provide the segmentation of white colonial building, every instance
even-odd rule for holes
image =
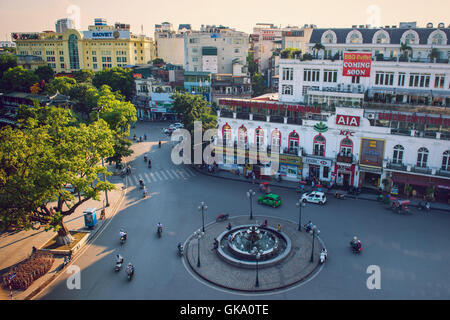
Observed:
[[[308,46],[310,56],[305,55],[300,59],[279,59],[279,89],[280,101],[305,103],[326,106],[358,106],[389,105],[423,105],[450,106],[450,29],[440,24],[438,28],[433,28],[430,24],[425,28],[396,28],[395,26],[383,28],[363,28],[335,29],[313,29]],[[372,54],[371,70],[368,77],[343,75],[343,57],[345,52],[359,52]]]

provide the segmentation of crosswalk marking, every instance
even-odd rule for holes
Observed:
[[[176,171],[180,173],[180,174],[183,178],[187,179],[188,176],[189,178],[189,176],[184,170],[180,169],[179,169]]]
[[[193,176],[197,175],[191,170],[193,169],[187,168],[185,168],[186,171]]]
[[[165,174],[166,172],[167,174],[170,178],[170,179],[174,179],[174,178],[170,172],[169,170],[165,170]]]
[[[159,172],[164,178],[164,180],[168,180],[168,179],[164,173],[163,171],[159,171]]]
[[[147,181],[148,180],[150,183],[151,181],[151,180],[148,174],[146,173],[144,173],[144,175]]]
[[[180,175],[176,172],[177,171],[172,169],[171,171],[174,176],[179,179],[180,177]]]
[[[155,171],[155,174],[159,180],[163,181],[163,180],[157,171],[156,173]]]
[[[151,178],[155,181],[153,182],[157,182],[158,180],[155,176],[155,174],[154,173],[150,173]]]
[[[136,185],[138,182],[138,181],[136,177],[134,176],[132,176],[135,183]]]

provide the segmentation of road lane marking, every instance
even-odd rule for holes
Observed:
[[[177,170],[171,169],[172,174],[178,179],[183,178],[175,171]]]
[[[161,178],[161,177],[158,172],[155,172],[155,174],[158,179],[159,180],[163,181],[165,179]]]
[[[162,170],[158,172],[162,175],[161,176],[165,177],[164,178],[164,180],[168,180],[168,179]]]
[[[158,180],[155,176],[155,174],[154,173],[150,173],[151,178],[155,181],[153,182],[157,182]]]
[[[147,181],[150,183],[151,181],[150,176],[146,173],[144,173],[145,179]]]
[[[169,170],[165,170],[164,172],[168,174],[167,175],[171,178],[169,179],[174,179],[174,178],[170,172]]]

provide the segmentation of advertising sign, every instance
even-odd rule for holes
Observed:
[[[315,158],[311,158],[305,157],[304,159],[303,157],[303,162],[307,164],[317,165],[329,167],[331,166],[331,161],[329,160]]]
[[[83,31],[83,37],[86,39],[129,39],[130,37],[130,31],[120,30],[116,30],[112,31]]]
[[[339,125],[350,126],[359,127],[360,123],[360,117],[358,116],[339,115],[338,115],[336,117],[336,124]]]
[[[361,142],[360,165],[364,165],[376,167],[382,167],[383,160],[384,156],[384,150],[385,142],[384,140],[365,138],[361,138]]]
[[[343,68],[343,76],[353,76],[366,77],[370,77],[371,64],[372,60],[372,54],[370,53],[346,52],[344,53]]]

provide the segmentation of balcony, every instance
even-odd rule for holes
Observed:
[[[348,155],[338,154],[336,158],[336,162],[346,163],[351,164],[353,163],[353,155]]]
[[[287,148],[283,148],[283,154],[287,154],[294,155],[298,156],[299,154],[299,148],[297,147],[288,147],[290,148],[285,147]]]
[[[440,169],[436,171],[436,175],[437,175],[445,177],[450,177],[450,171],[441,169]]]
[[[413,172],[424,174],[431,174],[432,170],[431,169],[427,167],[413,166],[411,169],[412,173]]]
[[[386,166],[389,169],[401,171],[407,171],[407,166],[401,163],[396,163],[388,162]]]

